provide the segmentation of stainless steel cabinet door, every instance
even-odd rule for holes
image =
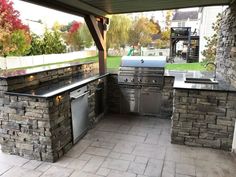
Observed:
[[[89,125],[88,110],[88,94],[85,94],[75,99],[72,99],[71,104],[72,118],[73,136],[73,142],[75,143],[85,134],[87,130]]]
[[[148,87],[150,88],[143,88],[141,89],[140,102],[140,113],[143,114],[149,115],[153,114],[157,114],[160,113],[161,103],[161,93],[159,89],[157,88],[152,88]]]
[[[139,103],[140,93],[140,89],[126,88],[121,88],[121,95],[122,93],[121,102],[121,113],[138,113],[139,111]]]

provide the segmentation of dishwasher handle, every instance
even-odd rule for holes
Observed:
[[[75,96],[71,97],[71,100],[73,100],[81,97],[84,96],[90,92],[88,91],[84,92],[84,93],[77,96]]]

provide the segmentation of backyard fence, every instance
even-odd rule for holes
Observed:
[[[141,54],[143,56],[169,56],[170,50],[169,48],[165,49],[151,49],[143,48]],[[113,49],[109,49],[108,51],[108,55],[111,56],[124,56],[128,54],[131,48],[124,48],[126,49],[121,48],[120,50],[118,49],[119,50]]]
[[[41,65],[61,62],[84,58],[96,56],[97,55],[97,51],[95,50],[85,50],[83,51],[74,52],[68,53],[58,54],[40,55],[32,56],[12,57],[8,57],[6,58],[0,57],[0,69],[10,69],[23,67],[27,67]]]
[[[146,49],[142,50],[142,55],[145,56],[169,56],[170,50],[169,48],[165,49],[153,49],[149,50],[151,49]]]

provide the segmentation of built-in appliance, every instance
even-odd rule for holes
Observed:
[[[72,120],[73,138],[73,143],[75,143],[83,137],[87,131],[89,126],[88,109],[88,95],[89,91],[87,90],[87,86],[85,86],[83,87],[73,91],[70,93],[71,103]]]
[[[118,74],[118,83],[120,87],[121,91],[121,113],[136,113],[148,115],[154,115],[160,113],[161,101],[161,93],[164,83],[164,75],[166,60],[165,56],[152,57],[138,56],[126,56],[122,57],[121,64]]]

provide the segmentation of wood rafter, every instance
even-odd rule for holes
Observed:
[[[106,51],[106,32],[104,28],[104,26],[106,23],[106,19],[102,18],[97,18],[91,15],[89,15],[84,17],[86,23],[94,40],[97,47],[99,51],[99,73],[102,74],[106,73],[106,60],[107,56]]]
[[[86,16],[84,18],[87,25],[94,40],[98,49],[100,50],[104,50],[106,48],[105,43],[104,37],[101,31],[100,31],[98,23],[104,23],[101,21],[98,22],[94,16],[90,15]]]

